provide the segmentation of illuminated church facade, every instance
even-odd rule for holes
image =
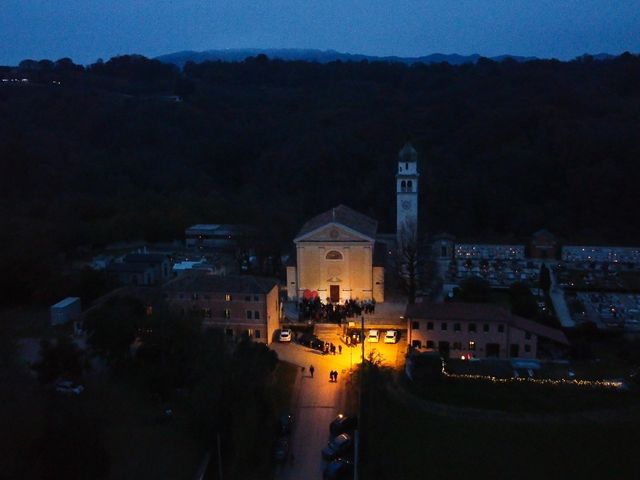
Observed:
[[[377,221],[344,205],[340,205],[320,214],[306,222],[293,240],[295,248],[287,267],[287,290],[289,300],[299,300],[308,292],[315,292],[323,302],[342,303],[348,299],[385,301],[385,267],[388,254],[400,245],[406,235],[417,235],[418,182],[417,153],[408,143],[399,153],[396,181],[397,223],[396,246],[390,247],[388,239],[381,241],[377,231]]]

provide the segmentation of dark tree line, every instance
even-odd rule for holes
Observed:
[[[29,85],[1,86],[0,94],[0,154],[0,267],[4,273],[0,290],[2,303],[46,302],[66,292],[61,265],[81,246],[97,247],[113,241],[129,239],[164,240],[182,237],[185,226],[199,222],[254,223],[263,229],[261,250],[277,254],[288,249],[295,231],[313,214],[343,202],[379,220],[382,232],[394,230],[396,153],[409,137],[420,155],[420,232],[447,231],[460,237],[524,239],[543,226],[568,241],[620,243],[638,242],[640,225],[636,211],[640,173],[634,164],[640,153],[640,57],[625,54],[609,61],[595,61],[587,57],[569,63],[550,60],[527,62],[480,60],[476,65],[408,65],[388,63],[317,63],[273,61],[261,55],[238,63],[211,62],[185,65],[184,70],[139,56],[120,56],[82,68],[67,60],[23,62],[15,74],[32,79]],[[0,75],[11,75],[12,68],[0,68]]]

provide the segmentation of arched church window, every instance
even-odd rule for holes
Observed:
[[[407,189],[408,191],[412,191],[412,182],[410,179],[407,183]]]
[[[404,192],[407,190],[406,185],[406,183],[403,179],[401,182],[401,191]]]
[[[329,251],[326,255],[326,259],[329,260],[342,260],[343,258],[342,254],[338,251],[332,250],[333,251]]]

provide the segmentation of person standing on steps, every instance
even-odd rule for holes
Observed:
[[[310,365],[309,370],[311,378],[313,378],[315,369],[314,369],[313,365]]]

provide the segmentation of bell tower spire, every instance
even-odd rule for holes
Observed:
[[[397,208],[397,243],[399,248],[411,238],[413,242],[417,242],[418,200],[418,183],[419,175],[417,165],[417,151],[408,141],[398,154],[398,172],[396,176]]]

